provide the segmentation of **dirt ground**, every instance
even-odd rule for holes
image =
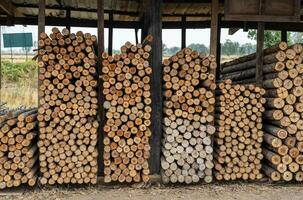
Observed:
[[[64,187],[54,188],[56,187],[48,188],[36,188],[31,190],[29,189],[21,188],[15,192],[5,191],[0,193],[0,199],[27,200],[96,200],[141,200],[175,200],[179,199],[192,200],[256,200],[303,200],[303,185],[293,185],[285,184],[287,185],[256,184],[238,183],[236,184],[218,184],[206,185],[184,186],[153,186],[147,189],[140,189],[132,187],[120,186],[95,186],[72,188]]]

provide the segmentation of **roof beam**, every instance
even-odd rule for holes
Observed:
[[[229,28],[228,33],[229,35],[233,35],[234,34],[239,30],[241,29],[239,28]]]
[[[74,18],[68,19],[56,17],[46,17],[46,25],[51,26],[68,26],[66,25],[81,27],[97,27],[97,20],[79,19]],[[285,23],[265,22],[265,30],[277,30],[281,31],[282,30],[303,32],[303,23],[299,23],[293,22],[289,23]],[[242,28],[247,27],[247,29],[257,29],[257,22],[250,22],[228,21],[220,21],[220,28]],[[143,23],[138,21],[113,21],[113,28],[132,28],[132,29],[136,28],[140,29],[143,27]],[[37,16],[28,16],[26,17],[16,17],[11,19],[14,19],[14,24],[27,25],[37,25],[38,20]],[[190,29],[199,28],[201,29],[206,28],[210,28],[210,21],[186,21],[185,28]],[[181,21],[177,22],[169,22],[165,21],[161,23],[163,29],[181,29],[184,25]],[[7,17],[0,17],[0,25],[7,25]],[[109,24],[109,20],[105,20],[105,27],[108,28]]]
[[[68,6],[63,6],[65,5],[60,6],[56,5],[46,5],[46,9],[63,10],[67,10],[83,12],[92,12],[96,13],[97,11],[97,9],[87,8],[75,8]],[[109,14],[111,12],[115,15],[123,15],[137,17],[142,17],[142,4],[140,4],[139,11],[132,11],[112,10],[104,10],[104,14],[105,13]],[[175,17],[184,17],[182,16],[191,17],[210,17],[210,15],[208,14],[184,14],[166,13],[162,13],[162,16],[166,17],[170,16]],[[24,8],[37,8],[39,7],[35,4],[13,4],[17,7]]]
[[[0,7],[6,14],[7,12],[7,15],[11,16],[15,16],[15,7],[10,1],[6,0],[1,0],[0,3]]]

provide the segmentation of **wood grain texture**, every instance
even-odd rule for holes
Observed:
[[[150,85],[152,70],[149,61],[150,56],[152,52],[151,46],[152,36],[148,35],[143,42],[134,45],[127,41],[121,48],[121,54],[109,55],[105,52],[102,54],[103,60],[102,74],[103,84],[103,93],[105,100],[103,105],[106,112],[106,122],[104,128],[105,135],[103,140],[104,148],[104,152],[103,156],[104,162],[104,180],[106,183],[111,182],[148,182],[150,171],[148,160],[150,156],[151,120],[151,98]]]
[[[22,184],[26,184],[30,186],[34,186],[37,182],[38,168],[37,132],[38,127],[37,124],[37,108],[21,108],[14,110],[4,109],[0,104],[0,189],[15,187],[17,187]]]
[[[264,76],[264,80],[263,85],[266,90],[265,96],[266,100],[265,106],[266,110],[263,116],[264,122],[263,130],[264,132],[263,150],[264,160],[262,164],[262,172],[273,181],[302,181],[302,160],[303,156],[302,152],[303,120],[302,116],[303,106],[302,102],[303,98],[303,93],[302,89],[303,85],[302,79],[303,67],[302,63],[303,55],[303,48],[302,44],[295,44],[289,46],[284,41],[263,51],[271,53],[264,56],[263,70]],[[241,66],[251,66],[254,60],[247,60],[247,57],[242,57],[233,62],[226,64],[226,68],[223,68],[224,74],[222,77],[228,77],[235,78],[234,80],[243,80],[250,77],[254,71],[253,68],[246,70]],[[243,77],[244,73],[247,76]],[[255,80],[250,81],[255,83]],[[269,62],[265,63],[267,59]]]
[[[264,97],[265,90],[254,85],[246,85],[246,86],[238,84],[232,85],[232,80],[227,80],[220,83],[219,82],[216,99],[216,110],[215,123],[218,131],[215,134],[215,151],[214,155],[215,163],[215,178],[218,180],[235,180],[239,179],[246,180],[257,180],[262,178],[261,167],[261,161],[263,157],[261,145],[263,141],[264,132],[262,130],[262,114],[265,109],[263,105],[266,101]],[[268,141],[273,143],[277,143],[281,140],[273,140],[276,138],[269,138]]]
[[[41,178],[40,180],[41,184],[59,184],[76,183],[80,184],[85,183],[90,183],[95,184],[97,181],[97,158],[98,154],[97,147],[97,131],[99,124],[97,120],[98,97],[97,90],[97,75],[96,66],[97,58],[94,52],[97,41],[97,37],[86,32],[85,34],[80,31],[75,34],[70,32],[65,28],[61,31],[57,28],[53,28],[51,34],[41,33],[39,43],[39,54],[40,60],[38,64],[39,68],[39,79],[40,83],[39,90],[39,107],[38,111],[39,131],[39,139],[38,143]]]
[[[212,140],[212,136],[215,132],[215,128],[212,124],[214,120],[213,114],[215,103],[214,90],[216,86],[214,82],[214,73],[216,66],[216,60],[214,56],[206,56],[188,48],[184,48],[173,56],[163,61],[163,87],[164,103],[163,107],[165,116],[163,121],[164,133],[162,141],[161,175],[164,183],[196,183],[202,180],[208,183],[212,181],[213,156]]]

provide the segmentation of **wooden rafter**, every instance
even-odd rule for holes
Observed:
[[[1,0],[0,2],[0,6],[1,10],[3,10],[7,15],[11,16],[15,16],[15,7],[10,1],[6,0]]]

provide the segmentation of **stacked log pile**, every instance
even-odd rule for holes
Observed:
[[[38,146],[40,154],[39,158],[40,162],[41,180],[41,184],[48,184],[52,185],[56,183],[60,184],[69,183],[96,183],[97,181],[97,136],[98,122],[96,118],[97,110],[97,94],[96,90],[97,84],[96,64],[97,58],[94,52],[94,47],[97,37],[88,33],[84,34],[80,31],[75,34],[69,32],[68,29],[63,29],[61,33],[57,28],[53,28],[51,34],[41,33],[39,42],[39,107],[38,111],[39,131],[40,132]]]
[[[121,48],[121,53],[113,56],[103,53],[102,77],[103,81],[103,93],[105,97],[104,108],[106,111],[106,122],[104,128],[105,135],[104,140],[104,180],[106,183],[111,182],[147,182],[149,179],[149,173],[150,173],[148,161],[150,154],[150,147],[149,143],[151,135],[150,127],[151,123],[151,102],[150,81],[152,69],[148,60],[151,54],[151,46],[152,36],[148,35],[143,42],[136,45],[127,42]]]
[[[215,176],[217,180],[234,180],[238,179],[247,180],[256,180],[262,178],[261,169],[261,161],[263,157],[262,152],[261,144],[263,140],[262,121],[262,114],[265,109],[263,105],[266,101],[263,97],[265,90],[253,85],[248,85],[246,86],[237,84],[232,86],[232,80],[227,80],[218,84],[220,85],[216,92],[219,96],[216,96],[216,107],[215,124],[217,128],[214,141],[215,143],[215,151],[214,155],[215,161]]]
[[[29,186],[33,186],[36,184],[39,168],[38,160],[37,139],[37,108],[28,109],[20,108],[21,109],[10,110],[1,106],[0,121],[0,189],[15,187],[19,186],[22,184],[28,184]]]
[[[256,65],[256,53],[254,53],[249,55],[241,57],[232,61],[224,63],[221,66],[221,76],[220,78],[224,80],[231,79],[235,85],[237,83],[242,83],[246,84],[251,83],[255,83]],[[277,61],[276,55],[277,56],[281,56],[282,55],[277,55],[277,52],[281,50],[283,51],[287,49],[287,45],[284,41],[279,44],[266,49],[263,52],[264,57],[263,60],[263,73],[266,74],[270,74],[274,72],[274,68],[279,68],[279,65],[276,66]],[[278,60],[281,59],[283,58],[278,58]]]
[[[264,114],[264,138],[263,153],[265,158],[262,169],[263,173],[269,177],[272,181],[289,181],[294,180],[299,181],[303,181],[303,148],[302,144],[303,138],[303,117],[302,113],[303,109],[303,78],[302,80],[303,68],[302,60],[303,56],[302,45],[298,44],[288,47],[286,43],[283,42],[276,46],[276,51],[271,54],[271,64],[265,64],[263,67],[264,79],[263,86],[266,90],[266,111]],[[228,69],[238,69],[239,65],[230,65],[225,71]],[[239,73],[247,74],[248,70],[239,70]],[[230,77],[230,74],[225,74],[224,77]],[[241,65],[246,65],[245,62]]]
[[[170,58],[163,61],[163,81],[164,109],[164,135],[162,140],[161,175],[164,183],[196,183],[202,180],[208,183],[212,181],[213,156],[212,137],[215,131],[215,127],[213,126],[214,118],[213,114],[215,101],[214,92],[216,85],[214,81],[215,77],[213,73],[216,67],[215,57],[211,56],[205,56],[186,47]]]
[[[296,44],[281,50],[276,53],[276,62],[270,74],[265,75],[264,87],[266,88],[267,92],[266,97],[268,100],[265,116],[266,123],[264,127],[265,135],[265,143],[263,151],[266,159],[263,169],[264,173],[274,181],[282,180],[287,181],[295,180],[298,181],[303,181],[303,133],[303,78],[303,66],[302,62],[303,52],[303,48],[301,44]]]

